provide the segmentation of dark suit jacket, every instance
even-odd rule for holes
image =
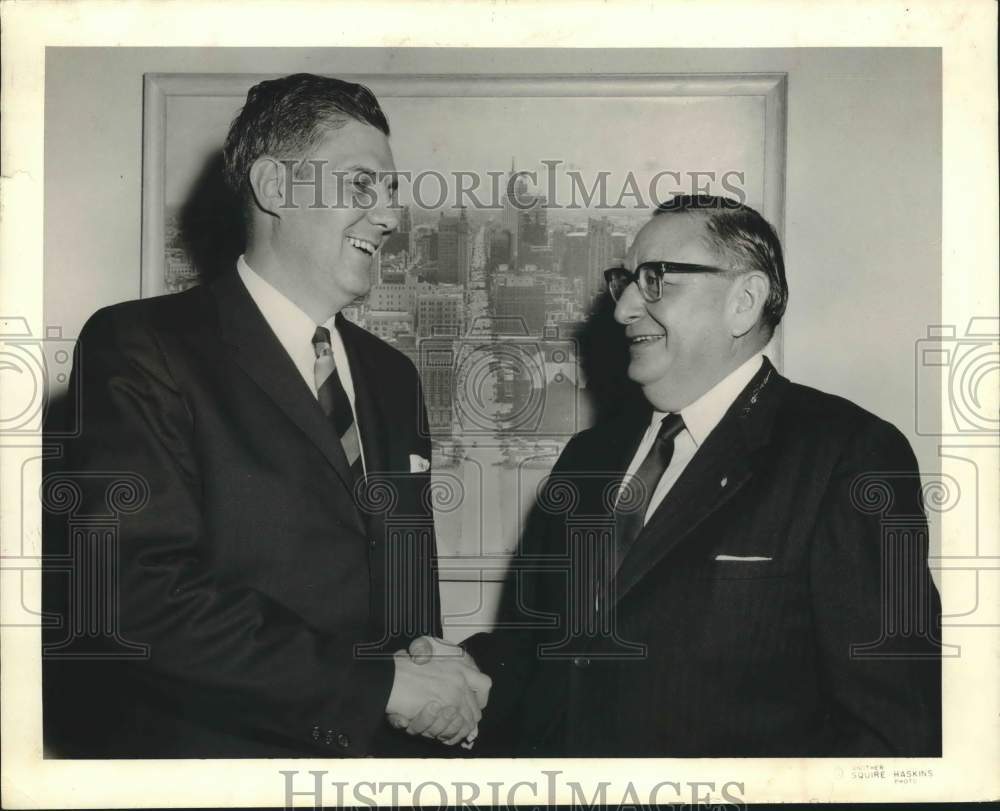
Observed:
[[[940,753],[939,599],[926,567],[927,529],[916,462],[907,442],[895,428],[845,400],[788,382],[767,361],[699,450],[635,542],[610,585],[600,585],[601,539],[609,539],[615,488],[648,424],[650,413],[630,415],[574,436],[558,461],[525,540],[518,619],[547,627],[532,633],[512,629],[474,637],[465,644],[495,683],[480,735],[480,749],[542,755],[623,756],[708,756],[934,755]]]
[[[46,480],[50,495],[67,480],[80,496],[68,512],[69,528],[46,534],[50,561],[65,555],[72,575],[50,569],[46,577],[46,604],[66,621],[48,634],[45,711],[47,747],[61,755],[138,757],[349,756],[396,753],[381,744],[409,739],[389,730],[383,715],[395,672],[390,653],[421,633],[441,633],[432,516],[426,495],[429,473],[411,473],[410,455],[431,456],[416,368],[404,355],[342,318],[340,324],[356,390],[356,407],[370,482],[359,509],[339,440],[304,381],[235,273],[212,283],[183,293],[108,307],[92,317],[80,335],[70,389],[81,392],[80,437],[69,444],[63,472]],[[105,585],[88,585],[83,573],[94,543],[73,534],[103,515],[118,564],[109,592],[118,602],[111,633],[101,632],[99,646],[71,634],[76,602],[105,593]],[[135,659],[138,644],[149,650]]]

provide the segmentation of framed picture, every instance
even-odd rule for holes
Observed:
[[[782,235],[784,214],[786,74],[594,75],[377,75],[340,76],[371,87],[387,115],[400,183],[400,228],[384,243],[373,264],[371,293],[344,314],[411,356],[421,375],[434,450],[432,465],[439,498],[436,517],[442,580],[502,580],[540,486],[570,436],[619,407],[631,391],[616,353],[624,351],[603,287],[603,269],[623,261],[628,246],[656,205],[679,193],[724,194],[758,209]],[[221,144],[249,89],[268,75],[146,74],[144,91],[142,296],[176,292],[232,267],[243,245],[241,214],[222,180]],[[767,352],[781,368],[780,329]]]

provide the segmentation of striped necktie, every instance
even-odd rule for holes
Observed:
[[[338,435],[355,483],[364,477],[364,471],[358,432],[350,402],[339,376],[332,351],[331,336],[327,328],[318,326],[312,339],[315,355],[314,374],[319,402],[323,411],[331,421]]]

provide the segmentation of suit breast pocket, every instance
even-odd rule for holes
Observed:
[[[787,539],[776,534],[747,532],[730,534],[700,546],[692,563],[700,579],[723,580],[750,580],[786,577],[798,567],[799,561]]]
[[[765,580],[785,577],[800,568],[808,545],[806,534],[783,513],[774,510],[772,505],[753,492],[741,492],[740,496],[724,508],[715,512],[685,543],[686,562],[692,568],[697,579],[726,581],[747,580]]]
[[[705,562],[704,574],[707,579],[737,580],[784,577],[790,572],[786,560],[765,555],[743,556],[728,555],[724,557],[717,557]]]

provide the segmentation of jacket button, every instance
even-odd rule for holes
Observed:
[[[346,749],[350,747],[350,741],[349,737],[345,734],[342,733],[337,736],[337,742],[340,747]]]
[[[324,739],[324,743],[328,746],[332,745],[334,738],[334,734],[332,730],[327,730]]]
[[[318,725],[314,725],[311,731],[311,736],[314,741],[319,741],[321,733],[320,729]]]
[[[585,657],[576,657],[572,660],[575,667],[582,668],[587,668],[590,664],[590,659]]]
[[[375,539],[371,539],[370,538],[369,543],[370,548],[374,549],[376,547],[376,543]]]

